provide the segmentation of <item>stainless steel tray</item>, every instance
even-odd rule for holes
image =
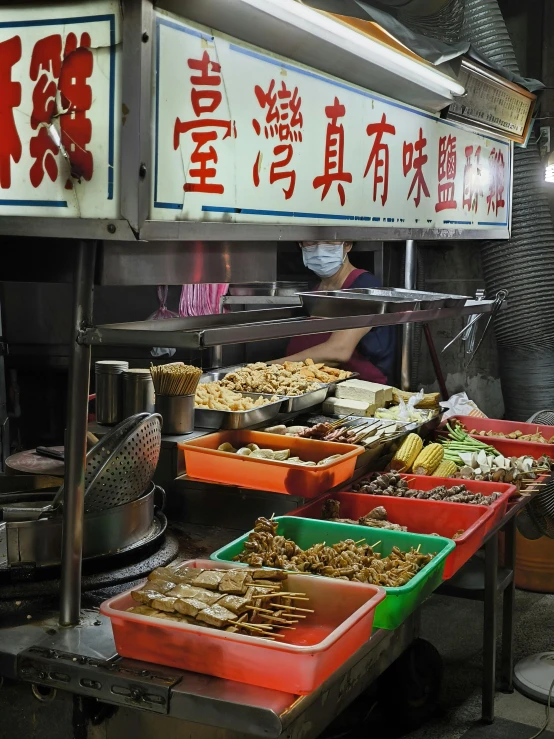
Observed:
[[[283,404],[281,408],[281,412],[288,413],[300,411],[322,403],[336,383],[318,383],[320,387],[307,393],[296,396],[284,396]],[[242,368],[246,364],[241,364],[223,368],[205,373],[201,376],[200,383],[215,382],[222,380],[225,376]],[[198,426],[202,425],[198,419],[198,415],[195,415],[195,422]],[[353,373],[350,379],[358,376],[358,373]],[[211,426],[206,428],[215,428]],[[196,414],[199,414],[197,409]]]
[[[370,290],[360,292],[344,290],[319,291],[300,293],[305,311],[311,316],[326,318],[362,315],[372,315],[417,310],[420,301],[400,296],[396,297],[374,296],[370,294]]]
[[[420,310],[447,307],[458,307],[463,306],[470,297],[450,294],[446,294],[424,291],[410,290],[402,288],[353,288],[346,291],[339,291],[342,293],[348,293],[363,294],[377,297],[390,298],[404,298],[410,300],[418,300]]]
[[[244,411],[224,411],[195,408],[195,427],[214,429],[231,429],[235,430],[242,429],[264,422],[271,419],[277,415],[281,409],[282,404],[288,402],[288,396],[278,395],[278,400],[250,410]],[[256,399],[260,397],[269,399],[274,396],[267,394],[240,392],[244,396]]]

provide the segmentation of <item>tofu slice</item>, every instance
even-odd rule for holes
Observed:
[[[167,594],[176,587],[176,583],[171,581],[163,580],[149,580],[145,587],[145,588],[150,590],[155,591],[163,595]]]
[[[249,581],[251,581],[251,574],[246,570],[231,570],[225,573],[219,584],[219,591],[222,593],[226,593],[234,595],[241,595],[245,594]]]
[[[253,579],[256,580],[262,579],[267,580],[286,580],[288,576],[287,572],[282,570],[270,570],[258,569],[251,573]]]
[[[155,609],[145,605],[141,605],[139,606],[134,606],[127,609],[127,612],[134,613],[141,615],[151,616],[155,615],[159,612]]]
[[[218,601],[218,605],[231,611],[239,615],[247,611],[247,606],[251,605],[252,603],[250,599],[236,595],[225,595]]]
[[[238,616],[234,613],[225,608],[216,604],[206,608],[199,613],[196,620],[218,628],[220,628],[228,624],[229,621],[234,621],[238,619]]]
[[[138,603],[146,605],[150,605],[153,600],[160,597],[160,593],[156,591],[152,590],[140,590],[131,592],[131,598]]]
[[[210,591],[202,589],[198,589],[198,591],[193,597],[209,606],[213,605],[221,599],[222,594],[216,591]]]
[[[322,408],[323,414],[328,415],[351,415],[365,417],[368,413],[373,404],[365,401],[354,400],[331,397],[324,402]]]
[[[148,575],[148,580],[164,580],[174,582],[173,578],[175,573],[171,571],[167,568],[157,568]]]
[[[151,606],[161,611],[170,613],[175,611],[175,604],[178,599],[174,597],[160,596],[151,602]]]
[[[191,582],[197,587],[205,588],[211,590],[217,590],[219,585],[225,574],[224,572],[216,570],[205,570]]]
[[[206,603],[194,598],[189,598],[187,599],[178,599],[175,604],[175,608],[179,613],[192,618],[196,618],[196,615],[208,607]]]

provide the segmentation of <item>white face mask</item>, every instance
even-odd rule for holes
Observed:
[[[321,242],[316,245],[302,247],[303,262],[306,267],[323,279],[331,277],[337,273],[346,259],[346,253],[344,253],[344,241],[338,244],[327,242]]]

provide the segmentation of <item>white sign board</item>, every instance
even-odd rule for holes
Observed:
[[[0,136],[0,215],[99,218],[115,218],[119,216],[119,192],[118,175],[121,101],[119,87],[120,40],[119,5],[118,0],[101,0],[97,2],[72,3],[66,2],[28,6],[0,7],[0,118],[2,125]]]
[[[509,233],[511,195],[511,147],[507,142],[490,138],[331,77],[198,26],[157,13],[156,32],[153,179],[151,219],[227,222],[334,224],[353,222],[361,226],[437,229],[499,229]]]

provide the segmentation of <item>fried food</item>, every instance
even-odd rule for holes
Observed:
[[[204,570],[182,566],[159,568],[151,575],[157,579],[147,580],[142,589],[131,592],[132,599],[138,604],[126,610],[136,614],[209,628],[216,628],[234,633],[268,639],[285,638],[278,633],[283,628],[294,630],[293,624],[306,617],[304,613],[314,613],[309,609],[296,607],[291,595],[302,596],[303,601],[309,599],[302,593],[287,594],[287,572],[266,569],[253,571],[246,569]],[[171,584],[173,588],[167,596],[151,588],[153,581]],[[271,530],[273,524],[264,518],[262,526]],[[179,584],[170,583],[169,578],[182,580]],[[296,610],[303,611],[300,615],[295,615]]]
[[[284,395],[289,396],[297,396],[320,388],[321,381],[310,380],[298,371],[292,371],[279,364],[268,365],[262,362],[250,364],[225,376],[220,382],[223,387],[236,392],[247,392]]]
[[[503,494],[499,492],[494,492],[487,496],[469,491],[464,484],[450,487],[438,486],[427,491],[410,488],[407,480],[401,477],[399,473],[390,472],[360,481],[352,486],[353,492],[388,496],[463,503],[489,506]]]
[[[436,555],[422,553],[412,547],[407,553],[394,546],[388,557],[374,551],[374,547],[367,544],[357,543],[350,539],[328,546],[321,542],[303,550],[293,541],[277,534],[278,522],[261,518],[256,521],[254,528],[244,545],[244,550],[233,559],[254,566],[265,566],[276,567],[290,571],[301,572],[391,587],[399,587],[405,584],[417,574]]]
[[[260,397],[255,399],[244,395],[239,392],[235,392],[217,382],[211,382],[209,383],[202,383],[198,385],[195,396],[195,407],[200,409],[237,412],[238,411],[248,411],[277,401],[280,399],[270,391],[273,397],[267,398]]]

